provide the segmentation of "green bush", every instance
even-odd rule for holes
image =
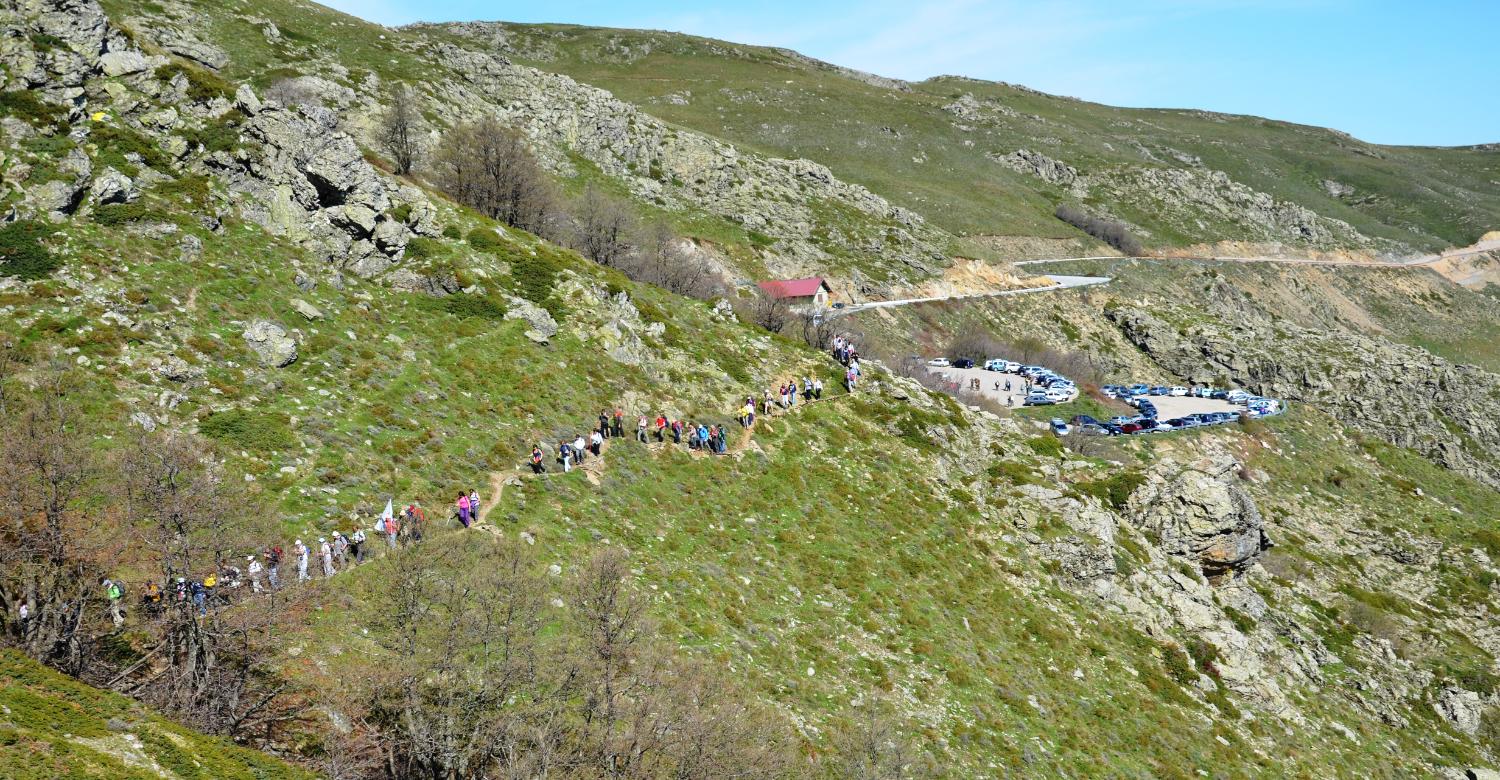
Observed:
[[[297,442],[289,427],[289,421],[285,414],[238,409],[232,409],[211,414],[200,423],[199,430],[203,435],[239,448],[261,451],[285,450],[296,446]]]
[[[148,139],[135,131],[128,128],[102,124],[96,124],[90,132],[89,140],[97,146],[99,162],[134,173],[134,165],[126,159],[126,155],[133,153],[139,156],[146,166],[159,170],[170,168],[171,159]]]
[[[1026,441],[1027,446],[1039,455],[1051,457],[1062,457],[1064,450],[1063,444],[1058,438],[1051,436],[1040,436],[1031,438]]]
[[[498,321],[504,319],[507,310],[504,306],[488,297],[482,296],[457,294],[448,297],[443,300],[443,309],[453,315],[465,318],[478,318]]]
[[[443,237],[452,240],[458,240],[462,238],[462,233],[459,228],[453,225],[445,225],[442,231]]]
[[[1100,499],[1116,509],[1124,508],[1133,492],[1145,482],[1145,474],[1133,469],[1116,474],[1104,479],[1075,483],[1074,488],[1079,492]]]
[[[116,226],[134,222],[157,221],[170,221],[168,216],[162,212],[139,202],[129,203],[105,204],[95,208],[92,217],[93,221],[99,224],[107,226]]]
[[[545,305],[551,295],[560,268],[554,259],[546,254],[540,253],[536,255],[522,254],[514,258],[512,263],[511,274],[516,283],[519,293],[523,297],[536,303]],[[473,234],[470,233],[470,243],[473,244]]]
[[[247,117],[236,109],[228,112],[216,121],[205,123],[202,127],[183,131],[184,138],[191,144],[200,145],[205,152],[231,151],[241,144],[241,128]]]
[[[491,230],[484,228],[475,228],[467,234],[466,239],[470,246],[477,251],[495,254],[501,254],[506,249],[506,245],[499,236]]]
[[[0,276],[13,277],[25,280],[33,280],[46,277],[62,266],[62,262],[41,242],[54,231],[50,225],[32,220],[19,220],[0,228]]]
[[[61,107],[42,101],[35,92],[24,90],[0,92],[0,116],[12,117],[37,126],[51,126],[62,128],[66,126],[67,112]]]
[[[406,257],[414,259],[429,259],[440,256],[443,252],[444,246],[441,242],[430,238],[417,237],[411,239],[406,246]]]
[[[220,77],[200,68],[180,62],[174,62],[157,67],[153,75],[165,82],[171,82],[179,73],[187,79],[187,98],[194,102],[207,102],[219,97],[229,98],[233,93],[233,87],[229,83]]]
[[[211,194],[210,181],[207,176],[193,175],[185,175],[169,181],[164,182],[157,187],[157,191],[166,197],[179,198],[197,206],[205,206],[209,204]]]
[[[1163,662],[1168,676],[1180,685],[1187,686],[1193,685],[1197,681],[1198,675],[1192,660],[1184,649],[1175,643],[1167,642],[1162,644]]]

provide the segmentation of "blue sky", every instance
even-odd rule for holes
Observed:
[[[671,30],[753,44],[783,46],[837,64],[906,79],[953,74],[1018,83],[1045,91],[1117,105],[1197,108],[1257,115],[1337,128],[1377,143],[1449,145],[1500,142],[1500,63],[1494,53],[1500,29],[1500,0],[1022,0],[844,1],[833,2],[678,0],[547,3],[487,0],[322,0],[330,6],[390,26],[416,21],[491,20],[568,23]]]

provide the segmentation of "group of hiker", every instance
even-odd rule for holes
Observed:
[[[237,594],[256,594],[280,590],[284,585],[283,566],[290,567],[286,579],[303,583],[316,577],[330,578],[341,570],[362,564],[371,554],[367,546],[369,537],[365,528],[357,527],[350,531],[335,530],[308,545],[300,538],[294,540],[289,556],[280,544],[273,544],[258,552],[246,555],[242,567],[234,556],[227,556],[201,577],[175,576],[162,583],[152,580],[145,582],[139,599],[142,612],[148,617],[160,617],[170,605],[188,606],[202,616],[215,607],[228,604]],[[387,549],[422,541],[429,520],[419,501],[413,501],[397,512],[389,506],[369,532],[385,536]],[[118,628],[125,623],[125,583],[119,579],[103,578],[98,583],[107,601],[112,622]],[[458,492],[454,510],[458,521],[467,529],[477,522],[481,504],[477,491]],[[23,634],[30,619],[30,607],[24,600],[18,607]]]
[[[833,339],[831,351],[835,359],[845,367],[845,386],[846,392],[853,393],[861,376],[860,363],[858,351],[852,340],[845,335],[838,335]]]

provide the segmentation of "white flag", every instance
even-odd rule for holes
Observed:
[[[381,516],[382,521],[391,519],[393,516],[393,505],[392,503],[393,499],[388,499],[387,504]]]

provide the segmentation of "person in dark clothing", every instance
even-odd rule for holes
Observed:
[[[671,428],[674,439],[674,444],[681,444],[681,437],[683,429],[683,424],[681,420],[676,420],[672,423]]]
[[[599,425],[598,430],[601,437],[607,439],[610,435],[610,426],[609,428],[610,419],[606,411],[600,411],[598,418]]]
[[[617,408],[614,412],[613,419],[612,435],[617,438],[623,437],[623,411]]]
[[[530,459],[530,466],[534,474],[544,474],[546,470],[543,461],[544,455],[539,443],[533,447]]]

